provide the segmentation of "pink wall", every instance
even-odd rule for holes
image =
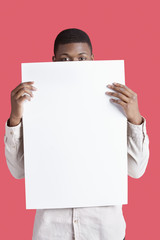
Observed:
[[[59,1],[48,0],[44,1],[36,0],[12,0],[7,1],[1,1],[0,6],[0,107],[1,111],[0,120],[0,223],[0,239],[10,240],[8,239],[25,240],[31,239],[35,212],[34,210],[25,210],[25,200],[24,179],[18,181],[12,177],[7,167],[4,152],[4,125],[10,113],[10,91],[21,82],[20,62],[43,62],[51,61],[54,39],[61,30],[72,27],[80,28],[88,33],[92,41],[95,60],[114,59],[124,59],[126,68],[126,85],[138,94],[140,112],[146,118],[148,133],[150,140],[150,157],[148,166],[144,175],[139,179],[134,179],[129,177],[129,204],[123,207],[125,217],[127,224],[127,232],[126,239],[133,240],[144,240],[159,239],[160,192],[158,187],[160,162],[159,155],[158,137],[160,117],[159,109],[160,65],[159,61],[160,55],[160,32],[159,1],[136,0],[132,1],[126,0],[104,0],[96,1],[86,0],[76,1],[72,0],[64,1]]]

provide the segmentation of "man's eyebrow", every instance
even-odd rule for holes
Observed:
[[[83,54],[87,54],[87,52],[82,52],[77,55]]]
[[[77,55],[86,54],[87,54],[87,52],[82,52]],[[69,54],[67,53],[63,53],[60,55],[68,55],[69,57]]]

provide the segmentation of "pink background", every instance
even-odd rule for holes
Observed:
[[[54,1],[48,0],[44,1],[32,0],[12,0],[8,1],[1,1],[0,6],[0,79],[1,83],[0,88],[0,107],[1,111],[0,122],[0,148],[1,152],[0,157],[0,239],[7,239],[26,240],[31,239],[34,220],[35,210],[25,210],[25,198],[24,179],[18,181],[12,177],[7,167],[4,152],[4,125],[10,114],[10,93],[21,81],[20,62],[43,62],[51,61],[53,49],[54,39],[60,31],[66,28],[74,27],[79,28],[87,32],[91,39],[95,60],[124,59],[126,68],[126,85],[138,94],[139,106],[141,114],[146,118],[148,134],[150,139],[150,157],[147,169],[144,175],[139,179],[134,179],[129,177],[129,204],[123,206],[124,214],[127,225],[126,239],[133,240],[150,240],[159,238],[159,228],[160,198],[158,183],[160,179],[159,174],[159,169],[160,165],[158,139],[160,117],[158,101],[160,82],[159,60],[160,54],[160,33],[159,0],[146,1],[142,0],[126,1],[122,0],[78,1],[71,0],[65,1]]]

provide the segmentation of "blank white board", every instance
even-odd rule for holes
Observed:
[[[26,209],[61,208],[101,206],[127,204],[127,172],[127,120],[121,108],[109,101],[111,97],[104,93],[111,90],[105,86],[114,82],[125,84],[124,64],[124,60],[95,60],[93,61],[47,62],[37,63],[22,63],[22,82],[35,81],[34,85],[38,90],[33,92],[34,96],[30,102],[28,101],[24,103],[23,126],[24,147],[25,175]]]

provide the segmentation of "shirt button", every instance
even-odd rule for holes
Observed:
[[[11,135],[13,135],[13,132],[10,132]]]
[[[77,223],[78,221],[79,220],[74,220],[74,223]]]

